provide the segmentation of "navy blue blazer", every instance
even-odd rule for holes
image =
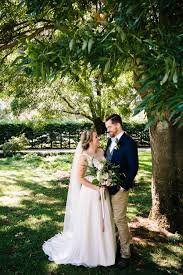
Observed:
[[[118,148],[113,150],[112,158],[111,159],[111,163],[116,165],[120,165],[120,173],[124,175],[119,183],[120,186],[127,190],[132,187],[133,187],[133,182],[138,170],[138,154],[137,145],[135,141],[128,135],[124,132],[123,134],[119,141],[118,142]],[[109,139],[107,145],[106,149],[104,153],[106,158],[106,156],[108,147],[109,147],[111,143],[111,139]]]

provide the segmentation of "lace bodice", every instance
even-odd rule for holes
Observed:
[[[105,160],[105,157],[104,156],[100,159],[94,156],[92,156],[85,152],[84,151],[81,155],[85,156],[87,161],[87,165],[91,167],[92,165],[93,167],[93,163],[95,163],[99,162],[99,163],[104,160]]]
[[[87,168],[85,174],[87,176],[92,176],[90,175],[94,173],[91,173],[91,168],[95,168],[93,167],[97,168],[101,161],[106,159],[104,157],[104,156],[100,159],[99,159],[94,156],[92,156],[85,152],[83,152],[82,155],[83,156],[86,158],[86,162]]]
[[[82,156],[84,156],[86,158],[87,162],[87,166],[92,167],[93,165],[93,161],[94,157],[89,155],[88,153],[84,152],[83,151]]]

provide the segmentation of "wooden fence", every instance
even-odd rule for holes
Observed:
[[[48,148],[55,149],[53,148],[62,149],[72,149],[76,148],[78,141],[79,143],[80,136],[80,132],[64,132],[60,133],[56,132],[54,133],[50,134],[45,134],[41,136],[36,136],[29,140],[30,144],[30,148],[39,148],[44,149]],[[138,132],[129,133],[132,137],[137,143],[139,148],[140,147],[148,147],[150,146],[149,135],[148,131],[136,131]],[[107,133],[103,138],[107,140]]]

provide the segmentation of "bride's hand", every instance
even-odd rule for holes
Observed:
[[[95,186],[95,190],[99,192],[100,192],[100,190],[104,189],[104,187]]]
[[[95,190],[99,192],[103,190],[105,190],[106,187],[104,186],[98,187],[100,186],[95,186]]]
[[[99,186],[95,186],[92,188],[98,192],[100,192],[100,187]]]
[[[105,190],[107,188],[105,186],[101,186],[100,188],[99,186],[99,191]]]

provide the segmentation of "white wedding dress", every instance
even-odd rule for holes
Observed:
[[[64,264],[81,265],[89,267],[104,266],[112,266],[115,262],[116,246],[115,231],[109,195],[107,191],[105,191],[106,196],[104,200],[104,207],[102,212],[100,196],[98,191],[74,182],[74,172],[72,177],[71,175],[71,181],[68,194],[64,224],[64,228],[63,232],[56,235],[43,244],[43,251],[49,256],[49,260],[59,264]],[[80,155],[86,154],[88,164],[88,168],[91,164],[91,156],[85,153],[80,152]],[[79,156],[75,153],[75,169],[77,169],[77,163],[76,158]],[[89,175],[85,177],[91,181],[93,177]],[[103,232],[102,222],[104,220],[104,230]],[[105,213],[104,219],[102,220],[102,214]]]

